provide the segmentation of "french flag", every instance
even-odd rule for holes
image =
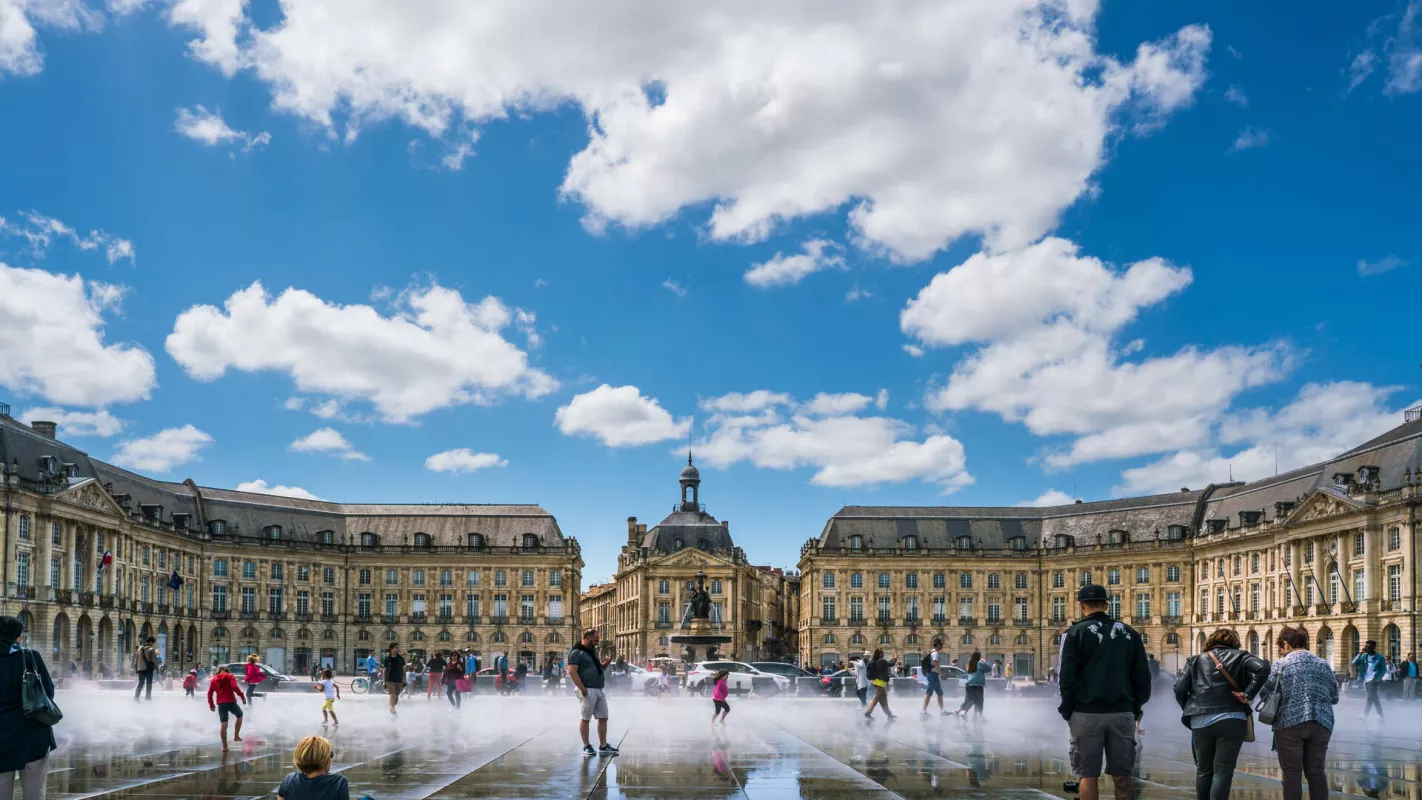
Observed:
[[[99,562],[97,572],[101,575],[105,568],[112,563],[113,559],[112,552],[107,550]]]

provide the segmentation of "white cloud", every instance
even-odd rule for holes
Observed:
[[[841,247],[833,242],[822,240],[805,241],[802,253],[786,256],[779,252],[769,260],[752,266],[744,275],[745,282],[755,287],[764,289],[774,286],[793,285],[814,272],[834,268],[843,269],[845,265]]]
[[[1343,93],[1347,95],[1353,91],[1370,77],[1376,69],[1377,59],[1376,53],[1370,50],[1365,50],[1355,55],[1346,71],[1348,78],[1348,84]]]
[[[1228,102],[1242,108],[1248,106],[1248,99],[1247,95],[1242,88],[1237,85],[1230,85],[1226,90],[1224,94],[1224,99]]]
[[[212,437],[190,424],[179,428],[169,428],[147,437],[123,441],[117,447],[111,460],[115,464],[146,473],[163,473],[194,460],[200,451],[214,441]]]
[[[920,358],[924,356],[925,350],[921,347],[911,344],[903,344],[902,349],[913,358]]]
[[[845,294],[845,303],[852,303],[859,300],[869,298],[873,296],[872,292],[855,286]]]
[[[644,397],[636,386],[613,387],[604,383],[596,389],[577,395],[565,406],[558,408],[555,415],[556,425],[563,434],[571,436],[581,435],[590,436],[611,447],[643,445],[673,439],[684,439],[691,429],[691,418],[674,419],[654,398]]]
[[[875,398],[875,405],[878,410],[882,411],[886,409],[889,401],[889,391],[886,389],[880,389]]]
[[[1238,134],[1231,147],[1231,152],[1238,152],[1243,150],[1263,147],[1270,143],[1271,139],[1270,134],[1267,130],[1250,127],[1246,127]]]
[[[434,454],[426,459],[425,465],[428,470],[457,474],[471,472],[490,467],[502,467],[507,465],[508,461],[493,453],[474,452],[467,448],[458,448]]]
[[[208,146],[214,146],[228,144],[242,144],[241,150],[245,153],[269,144],[271,140],[270,134],[265,131],[254,135],[248,132],[231,128],[222,117],[219,110],[210,111],[200,104],[191,109],[183,108],[177,109],[175,130],[182,135]]]
[[[255,493],[318,501],[323,499],[302,488],[283,485],[268,485],[265,480],[259,479],[240,483],[236,487],[236,491]]]
[[[1074,498],[1070,495],[1057,489],[1049,489],[1036,498],[1018,503],[1017,507],[1045,507],[1067,505],[1074,503]]]
[[[921,260],[960,236],[982,234],[993,248],[1023,246],[1052,228],[1061,212],[1085,193],[1107,157],[1107,145],[1122,128],[1147,129],[1190,102],[1204,79],[1210,29],[1191,25],[1158,42],[1141,44],[1128,64],[1095,51],[1096,3],[1076,0],[907,0],[887,6],[846,1],[770,3],[735,0],[709,5],[613,3],[571,6],[546,0],[474,8],[460,0],[439,0],[413,5],[361,0],[286,0],[271,27],[253,27],[241,0],[181,0],[170,13],[173,22],[199,32],[191,52],[226,73],[245,68],[272,89],[275,107],[352,137],[365,125],[393,118],[436,136],[516,115],[574,105],[587,116],[589,143],[569,163],[561,192],[585,205],[588,228],[656,225],[687,209],[710,207],[707,234],[717,240],[757,240],[785,221],[826,213],[846,213],[856,241],[904,260]]]
[[[1048,466],[1063,467],[1092,460],[1146,454],[1186,445],[1208,429],[1198,421],[1216,419],[1242,390],[1278,380],[1288,368],[1291,352],[1281,344],[1262,347],[1227,346],[1207,351],[1187,346],[1173,355],[1129,360],[1144,344],[1138,341],[1118,344],[1117,334],[1143,310],[1182,290],[1192,280],[1189,269],[1151,258],[1117,271],[1094,258],[1080,256],[1076,244],[1052,237],[1024,250],[993,255],[979,254],[933,279],[901,313],[901,328],[927,346],[982,345],[959,361],[945,383],[925,398],[931,410],[988,410],[1010,421],[1022,421],[1034,434],[1079,436],[1068,452],[1048,455]]]
[[[32,255],[43,258],[56,239],[66,240],[82,251],[102,251],[110,265],[125,258],[133,265],[136,261],[136,251],[132,241],[109,233],[101,229],[94,229],[85,235],[80,235],[77,230],[58,219],[31,211],[19,213],[23,222],[12,222],[0,216],[0,236],[23,238],[28,244]]]
[[[1399,12],[1384,15],[1372,21],[1367,29],[1368,46],[1353,57],[1345,71],[1349,83],[1342,94],[1349,94],[1364,82],[1381,66],[1385,67],[1383,93],[1389,95],[1406,95],[1422,91],[1422,0],[1408,0]]]
[[[37,43],[37,28],[47,28],[70,32],[101,29],[103,24],[103,16],[87,6],[83,0],[0,0],[0,78],[6,73],[22,76],[34,75],[42,70],[44,60]]]
[[[223,309],[197,305],[179,315],[165,348],[192,377],[206,381],[219,379],[229,368],[246,372],[275,371],[290,375],[300,392],[327,395],[343,401],[368,401],[387,421],[404,422],[434,410],[461,404],[488,404],[505,395],[539,398],[555,390],[558,384],[550,375],[529,365],[527,354],[501,336],[500,331],[517,321],[518,313],[490,295],[477,303],[467,303],[458,291],[434,285],[412,286],[396,297],[389,317],[367,305],[335,305],[302,290],[288,289],[273,299],[258,282],[229,296]]]
[[[101,409],[91,412],[83,412],[51,407],[27,408],[18,418],[29,424],[35,421],[51,421],[57,424],[60,437],[110,437],[122,431],[125,422],[113,416],[107,409]]]
[[[37,396],[56,404],[95,407],[146,399],[156,384],[154,359],[138,345],[105,343],[105,314],[117,314],[125,290],[118,286],[40,270],[13,268],[0,262],[0,384],[22,396]]]
[[[1123,473],[1123,484],[1115,489],[1120,495],[1175,491],[1182,487],[1201,488],[1211,482],[1260,479],[1281,472],[1326,460],[1401,423],[1401,410],[1388,408],[1387,400],[1397,389],[1349,381],[1305,385],[1294,400],[1279,410],[1252,409],[1230,414],[1219,423],[1216,437],[1205,447],[1183,450]]]
[[[817,470],[810,482],[824,486],[864,486],[915,480],[937,484],[947,493],[972,482],[961,443],[947,435],[934,434],[917,441],[914,427],[902,421],[880,416],[856,416],[874,400],[861,394],[819,395],[808,403],[798,404],[786,395],[761,390],[702,401],[703,408],[720,410],[707,421],[708,435],[694,446],[699,457],[712,466],[724,467],[746,460],[761,468],[786,469],[809,467]]]
[[[316,429],[311,433],[292,442],[289,449],[295,452],[322,453],[334,455],[344,460],[369,461],[369,457],[358,451],[354,447],[342,434],[330,427]]]
[[[686,287],[668,278],[662,282],[662,286],[666,289],[679,297],[687,297],[688,291]]]
[[[1359,275],[1364,277],[1382,274],[1398,268],[1407,266],[1411,263],[1394,255],[1388,255],[1377,261],[1371,262],[1361,259],[1357,262],[1356,267]]]

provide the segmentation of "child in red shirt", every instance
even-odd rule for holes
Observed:
[[[220,722],[220,735],[224,752],[228,750],[227,729],[229,715],[235,715],[237,719],[235,725],[233,741],[243,741],[240,735],[243,713],[237,699],[247,700],[237,682],[226,666],[219,666],[216,673],[210,681],[207,696],[210,709],[218,713]]]
[[[198,679],[197,674],[197,670],[193,669],[185,676],[182,685],[185,691],[186,697],[194,697]]]

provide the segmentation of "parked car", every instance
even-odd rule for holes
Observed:
[[[686,687],[691,691],[710,691],[710,678],[720,670],[728,671],[728,688],[735,693],[749,693],[752,689],[753,677],[767,677],[772,678],[777,688],[782,692],[788,691],[790,687],[789,678],[764,672],[746,663],[726,661],[696,663],[686,675]]]
[[[259,668],[263,671],[265,678],[258,686],[258,692],[263,693],[277,691],[312,690],[314,682],[307,678],[300,678],[281,673],[265,663],[258,663]],[[246,662],[228,663],[227,668],[238,680],[244,691],[246,691],[245,676]]]
[[[792,678],[807,677],[815,677],[819,674],[791,664],[782,662],[749,662],[751,666],[764,673]]]
[[[1016,697],[1047,697],[1056,695],[1057,691],[1054,685],[1026,676],[1018,676],[1007,680],[1004,690]]]

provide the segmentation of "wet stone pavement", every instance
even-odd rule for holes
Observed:
[[[459,713],[437,699],[404,699],[397,719],[389,717],[382,697],[339,701],[340,727],[322,728],[317,695],[267,696],[248,709],[243,741],[221,752],[215,715],[201,702],[162,692],[143,705],[119,693],[73,691],[59,695],[67,716],[59,728],[60,749],[50,756],[49,798],[269,798],[291,766],[293,744],[307,734],[326,734],[335,748],[333,768],[349,778],[352,798],[753,798],[1067,797],[1066,726],[1055,716],[1051,700],[988,698],[986,722],[968,724],[953,718],[919,717],[916,698],[894,698],[898,722],[865,727],[855,699],[736,700],[726,727],[709,727],[710,703],[699,699],[613,698],[609,739],[622,748],[616,758],[584,758],[579,751],[575,702],[568,697],[468,698]],[[1330,789],[1335,796],[1422,799],[1421,707],[1390,706],[1388,724],[1363,727],[1359,705],[1345,700],[1330,751]],[[1165,696],[1149,706],[1138,766],[1139,798],[1192,798],[1194,771],[1187,733]],[[1260,726],[1261,741],[1245,746],[1231,796],[1251,800],[1283,796],[1267,728]]]

